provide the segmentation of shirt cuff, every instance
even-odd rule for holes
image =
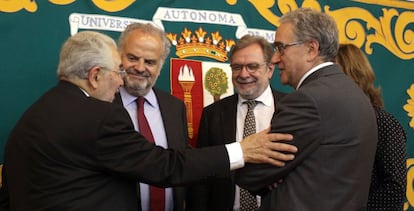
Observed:
[[[226,144],[225,146],[227,150],[230,162],[230,170],[235,170],[244,167],[245,163],[243,157],[243,152],[241,146],[239,142],[233,142],[235,143]]]

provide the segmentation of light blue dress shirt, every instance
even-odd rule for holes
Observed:
[[[156,145],[161,146],[164,148],[168,148],[168,144],[164,126],[159,106],[157,99],[153,90],[151,90],[145,97],[146,101],[144,104],[144,113],[147,119],[153,135]],[[136,131],[139,131],[139,127],[137,117],[137,105],[135,101],[138,98],[130,94],[122,87],[120,89],[120,93],[124,107],[128,112],[134,125]],[[140,182],[141,206],[143,211],[150,211],[149,207],[150,203],[149,198],[149,185]],[[165,208],[166,211],[173,211],[173,195],[172,188],[165,188],[165,203],[166,201]]]

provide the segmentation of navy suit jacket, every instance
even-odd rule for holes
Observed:
[[[235,94],[210,105],[203,109],[199,130],[197,145],[197,147],[203,147],[220,145],[234,142],[236,138],[236,117],[237,111],[238,95]],[[206,210],[217,211],[232,210],[234,204],[235,188],[234,175],[224,178],[217,178],[206,181],[201,185],[194,187],[191,193],[190,206],[191,210],[197,211]],[[272,90],[275,106],[276,109],[278,101],[286,94],[275,90]]]
[[[369,100],[359,87],[334,64],[324,67],[308,76],[298,90],[287,95],[280,101],[276,111],[276,115],[272,122],[272,132],[293,133],[294,139],[292,143],[299,148],[294,160],[288,162],[286,166],[280,168],[268,165],[254,164],[247,164],[244,168],[237,171],[236,180],[241,187],[262,195],[262,205],[261,210],[274,210],[283,211],[298,210],[302,211],[365,210],[377,141],[377,127],[375,114]],[[276,188],[270,191],[266,187],[281,179],[284,181]]]
[[[5,148],[3,187],[9,197],[10,210],[101,210],[105,211],[122,210],[138,210],[136,190],[136,182],[143,182],[164,187],[175,185],[187,185],[210,176],[226,176],[230,174],[229,159],[224,146],[190,150],[166,150],[160,147],[156,147],[135,131],[127,111],[121,105],[102,101],[86,96],[77,86],[61,80],[58,85],[47,92],[25,112],[11,133]],[[3,190],[0,197],[4,197]]]
[[[184,149],[190,147],[188,143],[188,133],[186,113],[186,109],[185,105],[182,100],[179,99],[164,91],[160,90],[156,88],[152,88],[155,94],[158,102],[167,139],[168,148],[177,149]],[[186,190],[184,187],[173,187],[173,195],[174,211],[181,211],[185,210]],[[114,102],[123,105],[121,95],[117,94]],[[138,194],[139,192],[139,185],[138,188]],[[140,197],[137,198],[140,200]]]

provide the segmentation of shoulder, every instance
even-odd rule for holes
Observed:
[[[385,123],[390,125],[394,125],[400,127],[402,127],[400,123],[398,121],[392,114],[385,110],[381,108],[374,106],[374,110],[377,117],[378,123]]]
[[[385,110],[378,107],[374,107],[375,112],[376,114],[378,127],[378,131],[380,134],[389,134],[395,137],[401,137],[402,139],[406,139],[406,133],[402,126],[396,118],[390,113]]]
[[[92,98],[88,98],[90,108],[92,109],[93,108],[100,112],[94,112],[99,116],[108,118],[110,120],[114,118],[115,117],[129,117],[129,116],[127,112],[121,103],[108,102],[102,101],[98,99]]]
[[[272,88],[272,93],[275,99],[277,100],[282,98],[288,94],[289,93],[282,92]]]
[[[184,107],[184,103],[183,100],[179,99],[178,97],[174,96],[171,94],[163,90],[157,88],[153,88],[155,94],[160,104],[166,103],[170,105],[173,104],[183,105]]]
[[[219,100],[207,106],[203,109],[205,113],[206,112],[214,112],[218,110],[222,110],[224,108],[233,106],[235,107],[237,106],[237,102],[238,98],[236,94],[229,96]]]

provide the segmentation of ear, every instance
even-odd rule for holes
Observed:
[[[308,55],[311,60],[316,59],[314,58],[319,56],[319,42],[318,42],[314,40],[310,40],[312,41],[309,41],[307,45],[308,51]]]
[[[88,81],[90,85],[93,89],[96,89],[98,86],[98,82],[101,78],[101,75],[99,74],[100,70],[100,67],[96,66],[95,66],[91,68],[88,73]]]

